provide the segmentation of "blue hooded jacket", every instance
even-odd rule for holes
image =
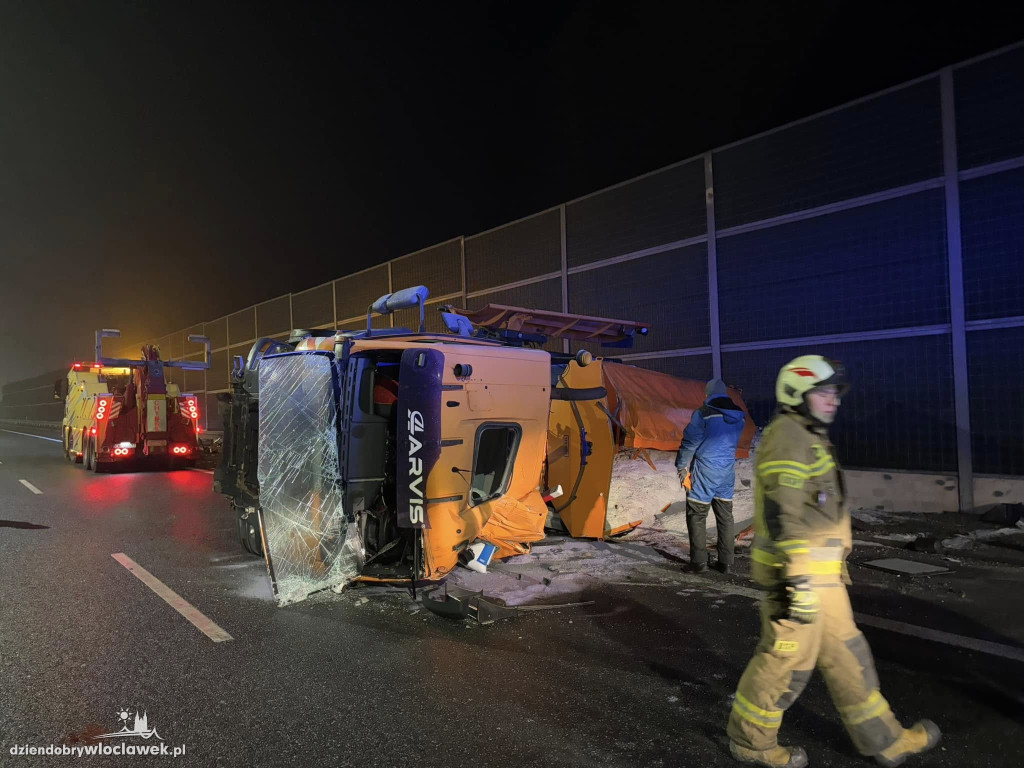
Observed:
[[[714,498],[729,500],[733,498],[735,479],[735,455],[738,443],[745,424],[745,414],[726,394],[717,392],[709,385],[712,391],[702,408],[694,412],[690,422],[686,428],[675,462],[677,469],[688,467],[692,459],[691,477],[692,489],[688,498],[708,504]]]

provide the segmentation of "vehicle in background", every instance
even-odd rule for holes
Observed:
[[[205,361],[162,361],[158,346],[143,345],[141,360],[103,358],[101,347],[103,337],[120,337],[119,330],[105,329],[97,331],[94,362],[74,362],[66,377],[55,382],[54,398],[66,402],[62,424],[62,442],[66,458],[96,472],[139,459],[153,459],[168,467],[194,465],[199,450],[198,433],[199,404],[196,395],[181,392],[178,386],[165,380],[164,368],[172,367],[188,370],[204,370],[210,367],[210,342],[205,336],[189,335],[189,342],[205,344]]]

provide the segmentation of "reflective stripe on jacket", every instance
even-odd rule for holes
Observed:
[[[843,477],[825,426],[790,409],[783,409],[766,428],[757,450],[755,465],[755,538],[752,549],[752,573],[755,580],[765,586],[774,586],[786,579],[805,577],[819,585],[838,584],[845,578],[844,562],[852,543],[850,519],[846,504]]]

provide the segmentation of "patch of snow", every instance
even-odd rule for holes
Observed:
[[[884,522],[884,518],[875,512],[875,511],[859,508],[851,510],[851,516],[852,518],[867,524],[880,524]]]
[[[889,541],[901,542],[905,543],[913,541],[923,535],[919,533],[909,533],[905,534],[895,533],[889,534],[872,534],[873,538]]]
[[[686,580],[679,567],[649,546],[633,541],[600,541],[550,537],[543,543],[535,546],[530,554],[493,562],[483,574],[460,567],[449,576],[450,582],[466,589],[483,592],[486,596],[501,599],[510,605],[541,603],[576,602],[587,589],[636,586],[681,586]]]
[[[946,539],[942,541],[942,546],[947,549],[960,550],[969,549],[979,542],[983,542],[987,540],[1020,533],[1020,529],[1016,527],[1010,527],[991,530],[978,530],[967,534],[959,535]]]
[[[608,503],[608,526],[612,528],[640,520],[641,526],[616,540],[644,542],[672,556],[686,559],[689,555],[688,538],[686,527],[686,492],[680,485],[675,471],[675,452],[650,450],[648,452],[656,470],[641,457],[630,459],[628,452],[620,452],[614,459]],[[753,516],[753,459],[742,459],[736,461],[736,480],[733,503],[733,513],[737,533],[749,526]],[[716,526],[713,512],[709,511],[707,523],[709,538],[713,543]]]

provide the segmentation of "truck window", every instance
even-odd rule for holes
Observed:
[[[477,432],[470,496],[471,507],[500,496],[506,489],[510,478],[521,433],[519,425],[493,424],[481,425]]]

